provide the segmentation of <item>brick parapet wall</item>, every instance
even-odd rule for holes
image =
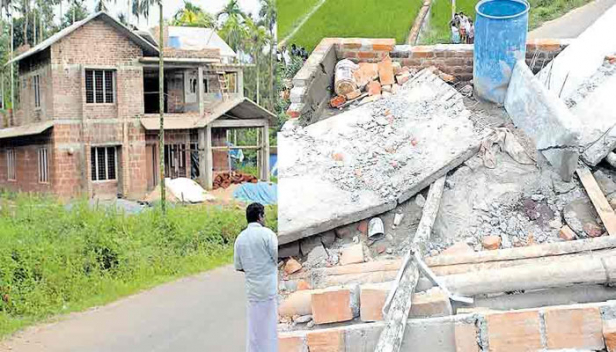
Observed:
[[[471,80],[473,73],[473,44],[441,44],[426,46],[396,45],[394,39],[336,38],[324,38],[315,49],[304,65],[293,79],[294,87],[291,92],[291,106],[287,112],[290,117],[295,118],[308,114],[320,113],[324,102],[313,102],[314,98],[310,94],[312,86],[321,72],[333,73],[328,78],[328,83],[323,89],[333,92],[333,74],[334,68],[329,53],[333,50],[335,54],[334,66],[338,60],[347,59],[356,62],[378,62],[388,56],[402,65],[417,69],[434,66],[446,73],[453,75],[460,80]],[[536,72],[547,64],[570,43],[566,40],[538,39],[528,41],[526,57],[528,65]],[[319,86],[324,86],[320,81]]]
[[[467,314],[438,318],[408,320],[402,347],[416,351],[490,351],[497,352],[551,350],[604,350],[613,351],[615,347],[616,333],[615,322],[616,302],[611,301],[602,303],[547,307],[512,311],[479,311],[473,314]],[[384,324],[380,322],[304,331],[284,332],[279,333],[279,342],[280,352],[319,351],[354,352],[359,350],[366,351],[374,350]]]

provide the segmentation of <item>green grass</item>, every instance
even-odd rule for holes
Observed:
[[[280,41],[287,36],[312,8],[318,4],[320,0],[277,0],[276,6],[278,15],[277,34]]]
[[[529,15],[529,32],[537,28],[547,21],[555,19],[562,16],[568,12],[591,1],[592,0],[530,0],[531,9]],[[421,39],[421,44],[450,43],[450,29],[448,24],[451,18],[451,0],[433,0],[430,16],[430,28]],[[475,21],[476,17],[475,7],[478,2],[477,0],[456,0],[456,12],[463,12],[467,15],[470,15]]]
[[[137,215],[126,215],[110,209],[91,209],[84,200],[68,211],[61,203],[49,198],[0,194],[0,338],[5,337],[19,329],[55,316],[100,305],[174,279],[208,270],[231,262],[234,239],[245,226],[244,210],[237,207],[228,209],[212,206],[177,206],[169,209],[165,219],[158,208],[150,209]],[[268,226],[277,231],[276,207],[267,207]]]
[[[423,2],[419,0],[328,0],[310,18],[289,41],[289,44],[295,43],[311,51],[324,37],[354,37],[377,38],[395,38],[398,43],[404,43],[406,40],[415,18]]]

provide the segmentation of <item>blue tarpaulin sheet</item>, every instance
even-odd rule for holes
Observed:
[[[241,185],[234,191],[233,196],[235,198],[247,202],[256,202],[260,203],[264,205],[270,205],[277,204],[277,184],[273,183],[260,182],[258,183],[245,183]]]

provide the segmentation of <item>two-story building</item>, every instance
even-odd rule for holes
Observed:
[[[110,15],[101,11],[59,32],[13,60],[19,67],[20,105],[0,130],[0,188],[16,191],[49,192],[64,198],[85,194],[92,197],[114,197],[141,198],[159,183],[159,47],[164,49],[165,177],[190,177],[197,180],[206,188],[211,188],[215,172],[228,169],[226,135],[229,128],[258,128],[261,144],[253,147],[259,151],[260,178],[269,179],[269,154],[268,129],[274,115],[243,96],[243,81],[242,66],[230,63],[235,53],[216,36],[219,45],[207,46],[214,34],[201,46],[198,40],[190,45],[184,44],[189,28],[165,28],[165,43],[158,45],[154,35],[130,30]]]

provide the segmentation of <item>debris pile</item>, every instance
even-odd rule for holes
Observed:
[[[213,183],[213,189],[224,188],[224,189],[228,188],[231,184],[254,183],[258,183],[258,179],[255,176],[238,172],[223,172],[225,173],[220,173],[215,176]]]
[[[350,105],[358,106],[397,94],[401,87],[418,73],[417,69],[411,68],[407,66],[403,66],[398,62],[393,62],[389,56],[378,63],[361,62],[357,64],[347,59],[342,60],[337,63],[335,73],[335,94],[337,95],[330,100],[330,107],[334,108],[341,109]],[[456,81],[456,77],[439,71],[436,67],[431,67],[430,71],[437,75],[445,82],[452,83]]]

